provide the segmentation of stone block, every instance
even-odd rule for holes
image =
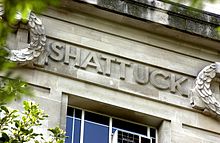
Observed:
[[[160,98],[159,97],[159,92],[157,90],[148,88],[145,84],[145,86],[141,85],[134,84],[122,81],[120,81],[119,84],[119,90],[125,91],[130,93],[137,94],[144,97],[150,97],[156,99]]]
[[[170,121],[168,121],[164,120],[164,122],[163,120],[158,130],[158,143],[171,143],[171,125]]]

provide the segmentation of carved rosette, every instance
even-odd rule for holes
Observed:
[[[30,43],[28,43],[28,46],[21,48],[23,49],[15,50],[11,50],[7,48],[9,51],[9,55],[8,59],[12,61],[16,62],[20,64],[26,64],[31,62],[35,59],[40,56],[43,52],[45,48],[46,42],[46,36],[44,27],[42,24],[41,20],[32,12],[30,12],[27,21],[27,25],[29,29],[30,35]],[[18,22],[21,21],[21,13],[17,12],[16,18]],[[4,10],[1,4],[0,6],[0,15],[1,19],[4,13]]]
[[[195,85],[194,86],[191,90],[190,94],[191,98],[191,104],[193,107],[194,108],[201,110],[203,110],[207,115],[207,111],[208,111],[216,116],[216,115],[219,116],[220,114],[220,103],[217,101],[210,88],[211,86],[211,81],[215,78],[217,71],[217,67],[218,67],[217,63],[216,63],[205,67],[198,75],[195,81]]]

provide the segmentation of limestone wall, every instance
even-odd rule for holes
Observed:
[[[115,14],[115,17],[104,18],[97,16],[96,7],[84,7],[91,10],[91,14],[85,13],[81,10],[77,10],[78,3],[70,3],[70,7],[62,8],[51,8],[40,17],[46,29],[47,41],[47,52],[40,57],[35,63],[34,67],[28,67],[18,70],[29,83],[34,87],[37,96],[36,100],[50,116],[48,120],[48,126],[60,125],[63,129],[65,126],[66,108],[68,104],[74,106],[138,122],[158,127],[158,143],[215,143],[220,141],[220,122],[216,119],[205,115],[200,111],[192,108],[190,104],[189,92],[198,73],[206,66],[220,60],[219,52],[204,46],[199,45],[200,41],[197,39],[194,44],[185,41],[177,40],[173,37],[161,35],[138,28],[139,21],[134,19],[131,23],[136,23],[135,27],[116,20],[124,17]],[[219,93],[219,82],[217,77],[211,87],[217,100],[220,98]],[[146,23],[146,27],[153,29],[159,29],[161,25],[155,25],[150,23]],[[166,32],[173,32],[168,27]],[[179,33],[178,37],[186,33]]]

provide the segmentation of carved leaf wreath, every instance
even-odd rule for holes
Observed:
[[[46,36],[44,26],[42,25],[42,21],[32,12],[30,12],[29,15],[27,25],[29,29],[30,35],[30,43],[28,43],[28,46],[18,50],[11,50],[6,47],[9,51],[9,55],[8,59],[15,62],[20,63],[26,63],[31,61],[36,58],[40,56],[43,51],[45,50],[46,40]],[[4,9],[2,5],[0,5],[0,16],[1,18],[4,14]],[[17,21],[21,21],[21,13],[18,12],[16,16]]]
[[[210,87],[211,85],[211,81],[215,78],[216,74],[216,64],[213,64],[206,66],[198,75],[195,82],[195,87],[194,85],[193,91],[197,92],[200,98],[209,110],[210,110],[218,115],[220,115],[220,104],[216,99],[212,92]]]

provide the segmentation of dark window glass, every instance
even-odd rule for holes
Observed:
[[[81,120],[76,118],[75,118],[74,122],[75,120],[74,125],[74,138],[73,139],[74,143],[80,143],[80,134],[81,124]]]
[[[85,112],[85,120],[86,120],[94,122],[105,125],[109,125],[109,118],[104,116],[92,113],[88,112]]]
[[[147,127],[131,123],[123,121],[117,119],[113,119],[113,127],[129,131],[137,133],[144,135],[147,135]]]
[[[66,124],[66,134],[67,138],[65,139],[65,143],[71,143],[72,141],[72,132],[73,122],[73,118],[69,117],[65,118],[67,119]]]
[[[152,143],[156,143],[156,139],[153,139],[152,137]]]
[[[140,135],[136,135],[133,133],[141,134],[147,136],[148,132],[147,127],[133,123],[128,122],[117,119],[113,119],[112,122],[112,133],[114,133],[117,129],[118,131],[118,143],[156,143],[156,129],[152,128],[150,128],[150,137],[148,138],[138,136]],[[84,133],[84,143],[108,143],[109,139],[109,117],[89,112],[85,112]],[[68,136],[69,137],[65,139],[65,143],[76,143],[80,143],[81,122],[82,110],[76,109],[69,107],[67,109],[67,115],[66,120],[67,118],[66,127],[66,136]]]
[[[85,121],[84,128],[84,143],[108,143],[109,133],[109,128],[107,126],[93,123],[91,122]]]
[[[67,114],[68,116],[72,116],[73,118],[73,111],[74,109],[70,107],[67,107]]]
[[[152,128],[150,128],[150,137],[156,138],[156,129]]]
[[[141,137],[141,143],[151,143],[151,140],[149,138],[145,138]]]
[[[78,109],[75,109],[75,117],[81,119],[82,111]]]

